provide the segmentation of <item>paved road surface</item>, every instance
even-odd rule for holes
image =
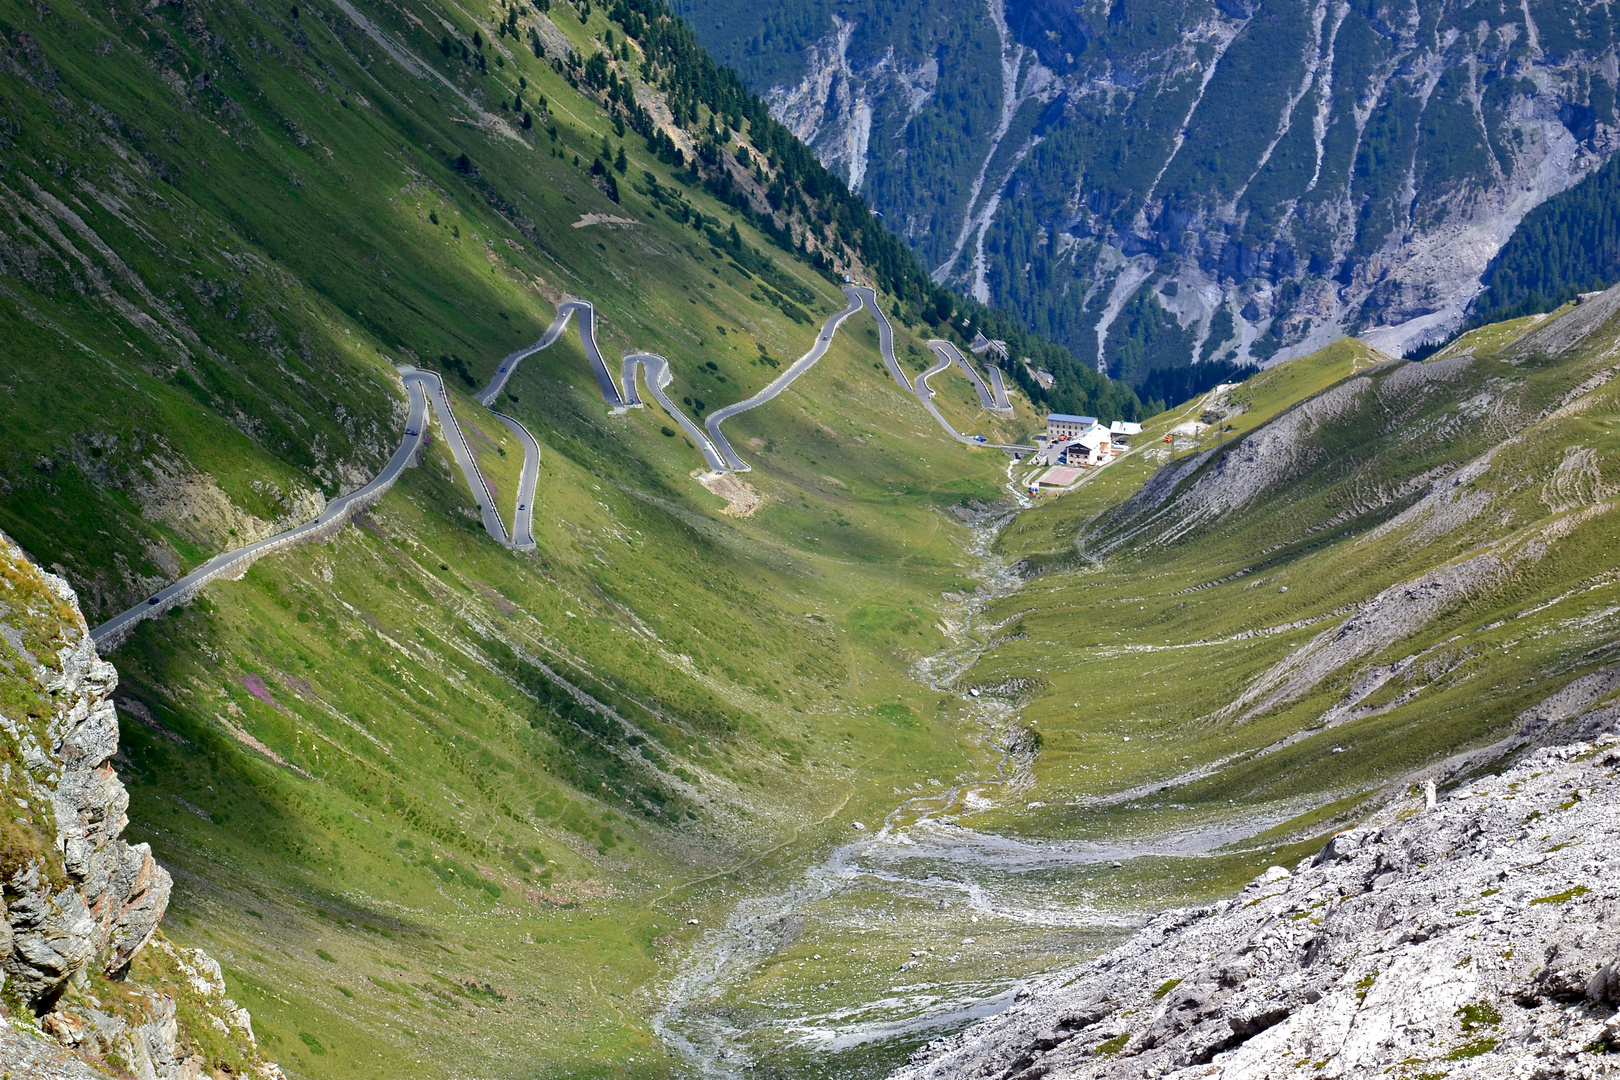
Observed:
[[[1036,452],[1036,447],[1017,444],[999,444],[979,441],[956,431],[932,402],[933,392],[926,384],[927,378],[949,366],[954,361],[936,350],[939,360],[920,378],[915,386],[907,379],[894,356],[892,328],[877,302],[875,291],[866,287],[856,287],[844,290],[857,296],[878,322],[880,347],[885,364],[897,382],[916,397],[919,402],[951,437],[965,445],[997,449],[1020,457]]]
[[[1009,398],[1005,384],[1002,369],[994,365],[987,365],[993,394],[995,402],[994,409],[1010,418],[1014,415],[1014,410]]]
[[[955,363],[972,382],[977,393],[981,408],[990,411],[996,411],[998,406],[988,387],[976,368],[960,351],[953,343],[939,339],[931,339],[926,344],[935,354],[947,358]]]
[[[590,302],[581,300],[568,300],[559,306],[559,318],[566,312],[580,312],[579,332],[582,344],[592,365],[604,398],[612,409],[624,409],[627,404],[626,399],[614,382],[612,375],[600,352],[595,332],[595,320],[594,307]]]
[[[503,547],[514,548],[521,547],[510,539],[499,514],[493,489],[477,464],[477,460],[454,414],[442,379],[435,371],[416,370],[405,375],[406,384],[416,381],[424,384],[454,458],[478,501],[482,521],[487,533]],[[532,465],[537,476],[538,447],[535,443],[532,463],[526,444],[524,474],[529,473]],[[520,496],[518,502],[533,505]]]
[[[474,396],[474,400],[487,407],[491,407],[521,361],[531,355],[548,347],[556,341],[564,331],[575,309],[574,301],[566,301],[558,308],[558,314],[540,339],[534,344],[507,355],[498,366],[497,372],[483,391]]]
[[[877,302],[875,291],[866,287],[857,286],[845,290],[847,295],[851,293],[872,313],[878,324],[880,343],[880,353],[890,374],[900,386],[909,393],[916,393],[914,386],[895,358],[894,353],[892,328]]]
[[[406,387],[410,404],[405,436],[396,452],[373,480],[355,492],[330,501],[318,517],[295,528],[238,549],[217,555],[189,574],[155,594],[157,603],[144,602],[106,621],[91,632],[99,648],[117,643],[138,621],[161,614],[194,596],[208,581],[226,574],[244,572],[256,559],[298,542],[319,537],[346,522],[351,514],[377,501],[394,483],[425,440],[428,416],[427,390],[421,381],[409,378],[414,372],[406,374]]]
[[[630,405],[643,405],[637,392],[636,368],[640,366],[649,389],[662,408],[686,433],[701,452],[709,469],[716,471],[725,471],[729,465],[721,453],[699,427],[666,396],[664,389],[673,379],[668,360],[657,354],[638,352],[626,355],[623,359],[622,379]]]
[[[521,422],[510,416],[491,410],[493,415],[498,419],[518,438],[524,449],[524,460],[514,514],[512,538],[514,548],[521,550],[531,550],[536,547],[532,531],[535,491],[537,484],[541,452],[538,442]]]
[[[822,328],[812,348],[769,384],[749,398],[714,411],[705,422],[708,431],[724,460],[719,464],[711,463],[712,468],[746,472],[751,468],[735,451],[719,427],[726,419],[757,407],[772,400],[819,361],[827,350],[839,326],[845,319],[859,311],[863,301],[855,288],[847,287],[843,290],[849,302],[844,310],[829,318]]]
[[[936,362],[920,374],[915,383],[915,392],[920,397],[924,395],[930,398],[936,393],[929,384],[931,377],[948,369],[952,364],[952,358],[936,351]]]
[[[494,401],[521,360],[552,345],[564,332],[571,317],[578,313],[580,338],[604,398],[612,409],[623,409],[628,404],[614,381],[610,370],[600,352],[595,332],[594,306],[588,301],[568,298],[558,306],[558,314],[539,341],[533,345],[510,354],[502,361],[490,383],[475,399],[487,407]]]

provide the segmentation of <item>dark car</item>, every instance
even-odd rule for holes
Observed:
[[[157,605],[160,601],[158,596],[152,596],[147,601],[148,605]]]
[[[414,437],[418,435],[418,431],[414,429],[407,428],[405,434],[409,437]]]
[[[501,373],[505,373],[508,369],[504,366],[499,369],[500,374]]]
[[[521,511],[526,509],[525,504],[518,504],[518,510]]]

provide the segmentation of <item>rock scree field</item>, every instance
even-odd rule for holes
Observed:
[[[1299,866],[1347,827],[1379,840],[1295,877],[1338,892],[1351,931],[1371,917],[1352,887],[1367,861],[1404,844],[1401,817],[1431,779],[1450,823],[1475,789],[1520,798],[1489,775],[1542,748],[1594,740],[1613,724],[1616,291],[1474,331],[1417,365],[1348,339],[1149,417],[1129,450],[1057,498],[1027,498],[1043,399],[979,370],[977,306],[933,288],[894,239],[658,3],[552,4],[28,5],[0,2],[0,525],[10,537],[0,612],[4,785],[20,811],[5,828],[0,1054],[15,1074],[310,1077],[865,1077],[1001,1057],[1064,971],[1235,893],[1272,866]],[[1210,989],[1154,1047],[1115,1010],[1076,1027],[1064,1050],[1172,1063],[1207,1050],[1251,998],[1280,1033],[1346,1003],[1339,982],[1302,982],[1279,951],[1236,996]],[[1090,373],[1062,391],[1110,420],[1138,416],[1135,395]],[[1552,989],[1532,1015],[1459,1020],[1505,1046],[1553,1023]],[[1579,813],[1607,805],[1598,763],[1541,755],[1574,778]],[[1473,873],[1478,846],[1408,855],[1398,873]],[[29,943],[76,900],[96,917],[46,952]],[[1301,935],[1276,878],[1244,894]],[[1477,984],[1516,990],[1525,978],[1479,953]],[[1534,916],[1597,919],[1585,892]],[[1562,1063],[1607,1068],[1603,1034]],[[130,871],[114,890],[89,870],[110,859]],[[1571,845],[1544,872],[1586,865]],[[1595,1003],[1564,1034],[1599,1024]]]

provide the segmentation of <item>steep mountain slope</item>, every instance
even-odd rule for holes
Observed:
[[[0,745],[0,790],[24,815],[8,814],[0,850],[4,887],[0,908],[0,1001],[24,1015],[41,1015],[44,1033],[0,1019],[0,1061],[15,1076],[90,1076],[63,1047],[101,1066],[119,1062],[135,1075],[165,1080],[219,1070],[276,1080],[279,1072],[257,1051],[250,1016],[227,996],[217,962],[200,949],[177,949],[160,932],[173,881],[145,844],[133,846],[121,839],[129,797],[109,762],[120,750],[117,717],[110,699],[118,674],[99,658],[73,592],[61,579],[43,573],[0,533]]]
[[[944,698],[960,701],[1002,756],[994,771],[948,778],[920,771],[894,788],[895,808],[795,874],[764,880],[692,952],[665,1014],[712,1074],[869,1077],[885,1076],[928,1040],[1009,1008],[1085,957],[1107,951],[1165,907],[1222,900],[1268,867],[1316,855],[1327,838],[1434,779],[1443,792],[1534,747],[1587,738],[1613,725],[1615,444],[1612,436],[1620,289],[1557,312],[1475,330],[1427,363],[1398,362],[1352,339],[1220,388],[1147,423],[1131,452],[1065,494],[1010,517],[989,548],[1015,571],[950,611],[956,639],[916,669]],[[926,1068],[975,1075],[972,1056],[927,1061]],[[1021,1056],[997,1052],[988,1075],[1003,1075]],[[1127,1028],[1117,1027],[1074,1045],[1085,1050]]]
[[[325,542],[290,548],[134,631],[115,653],[130,829],[174,873],[171,932],[188,947],[207,944],[270,1054],[293,1076],[664,1074],[672,1065],[639,994],[737,884],[825,841],[834,811],[866,812],[899,774],[970,769],[984,751],[907,669],[943,639],[933,614],[941,591],[972,588],[957,514],[1002,492],[1005,455],[961,448],[888,374],[870,313],[846,321],[823,359],[769,406],[729,420],[725,431],[753,471],[719,478],[659,407],[609,411],[575,332],[522,362],[492,403],[539,440],[534,553],[494,545],[440,423],[383,501]],[[468,395],[551,323],[566,292],[591,298],[607,359],[642,348],[670,358],[672,405],[697,420],[760,389],[810,348],[819,322],[846,306],[833,270],[928,283],[906,261],[884,268],[885,233],[842,228],[859,203],[818,182],[815,163],[767,124],[727,110],[753,108],[656,8],[368,6],[3,6],[4,125],[0,521],[37,560],[69,578],[95,624],[219,553],[303,520],[373,475],[409,435],[401,367],[433,368],[505,526],[513,525],[520,441]],[[934,296],[885,294],[899,364],[914,376],[930,359],[922,333],[969,343],[949,308],[927,330],[914,312]],[[1027,424],[982,411],[967,379],[939,377],[937,407],[963,431],[1013,443]]]
[[[1371,339],[1393,353],[1441,337],[1460,323],[1483,270],[1527,211],[1591,171],[1615,149],[1616,30],[1607,9],[1561,0],[1453,5],[1148,2],[1120,3],[1014,0],[952,8],[913,4],[795,2],[784,9],[692,0],[692,19],[704,41],[751,78],[779,116],[872,201],[942,279],[1011,311],[1081,355],[1142,386],[1152,369],[1223,357],[1260,361],[1303,354],[1343,333],[1398,326]],[[1148,365],[1131,358],[1155,338],[1161,345]]]
[[[1241,884],[1277,846],[1299,850],[1416,766],[1508,736],[1523,713],[1558,722],[1602,687],[1607,579],[1580,593],[1606,538],[1613,297],[1479,332],[1418,367],[1347,341],[1154,419],[1131,455],[990,539],[1028,473],[948,436],[897,376],[918,377],[935,333],[966,349],[980,329],[1042,362],[1040,343],[930,286],[889,237],[657,8],[327,4],[0,7],[5,108],[0,520],[42,564],[60,566],[96,623],[219,552],[306,518],[403,454],[392,490],[325,541],[288,548],[136,628],[114,653],[129,829],[175,877],[168,924],[178,948],[207,947],[265,1049],[292,1076],[662,1076],[698,1068],[737,1073],[740,1048],[765,1073],[875,1075],[928,1037],[998,1003],[1030,969],[1107,946],[1148,907]],[[845,318],[818,363],[767,405],[725,422],[748,473],[709,473],[698,443],[719,406],[754,395],[812,349],[820,324],[847,308],[843,272],[881,286],[880,306]],[[933,406],[955,428],[1008,444],[1028,437],[1035,403],[1017,395],[1012,419],[984,409],[967,379],[941,371]],[[1512,572],[1478,577],[1459,608],[1402,604],[1401,585],[1474,558],[1482,544]],[[669,358],[668,406],[611,408],[618,359],[642,350]],[[604,374],[574,328],[511,366],[554,322],[569,293],[592,301]],[[1448,639],[1469,618],[1484,640],[1517,652],[1480,709],[1487,660]],[[490,539],[518,522],[523,462],[537,466],[532,552]],[[1135,401],[1092,373],[1069,389],[1120,408]],[[1344,621],[1356,647],[1287,648]],[[1354,726],[1300,740],[1342,699]],[[1367,632],[1399,608],[1409,640]],[[1285,573],[1289,594],[1231,591]],[[1539,707],[1579,675],[1575,697]],[[1325,738],[1365,739],[1334,757]]]
[[[1483,290],[1470,307],[1470,324],[1482,325],[1528,314],[1548,312],[1584,292],[1598,291],[1620,282],[1620,219],[1615,208],[1620,202],[1620,158],[1611,157],[1604,166],[1531,212],[1492,261],[1482,278]]]
[[[1435,782],[1443,792],[1536,747],[1589,738],[1613,726],[1615,447],[1612,436],[1620,289],[1561,312],[1480,329],[1426,364],[1399,363],[1352,340],[1217,390],[1147,425],[1133,452],[1060,498],[1014,516],[994,545],[1023,579],[964,606],[960,640],[925,667],[938,690],[965,700],[1003,754],[1000,769],[933,790],[914,783],[874,837],[852,839],[777,890],[739,905],[723,932],[705,938],[692,969],[716,974],[681,985],[688,1031],[702,1031],[716,1073],[881,1077],[922,1044],[1073,978],[1075,961],[1107,951],[1165,907],[1222,900],[1266,868],[1316,855],[1329,836]],[[927,1075],[1004,1075],[1031,1067],[1019,1042],[991,1037],[921,1067]],[[1113,1028],[1087,1027],[1078,1054],[1138,1026],[1116,1002]],[[1050,1018],[1026,1009],[1006,1029],[1049,1042]],[[1131,990],[1147,995],[1176,971]]]
[[[1532,317],[1474,332],[1426,363],[1370,363],[1278,413],[1268,382],[1309,361],[1293,362],[1198,404],[1211,428],[1135,488],[1069,499],[1023,517],[1001,540],[1036,576],[998,611],[1020,631],[997,642],[966,677],[1018,696],[1042,740],[1029,777],[1042,811],[988,816],[983,827],[1067,836],[1244,830],[1281,845],[1348,821],[1386,786],[1422,769],[1443,782],[1496,757],[1598,721],[1614,633],[1608,603],[1614,449],[1608,442],[1620,291],[1612,290],[1554,318]]]
[[[1380,1073],[1404,1076],[1611,1076],[1620,1045],[1620,948],[1612,932],[1620,894],[1611,860],[1620,828],[1615,795],[1620,735],[1610,731],[1591,743],[1544,749],[1503,776],[1470,783],[1436,806],[1417,791],[1367,827],[1342,833],[1290,871],[1276,865],[1218,906],[1166,912],[1124,946],[1091,965],[1054,976],[1004,1016],[922,1053],[898,1076],[1107,1077],[1306,1077]]]

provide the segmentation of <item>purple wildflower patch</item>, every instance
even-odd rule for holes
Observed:
[[[252,673],[239,677],[239,682],[254,696],[274,707],[276,703],[271,696],[269,691],[260,677]]]

